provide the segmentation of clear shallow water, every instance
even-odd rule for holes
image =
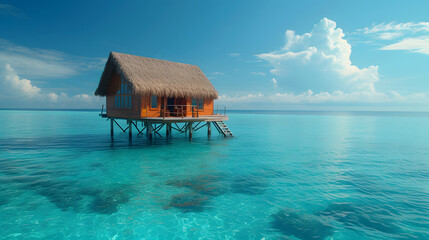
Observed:
[[[0,238],[9,239],[264,239],[429,239],[429,115],[416,113],[399,114],[385,113],[323,113],[295,112],[267,114],[243,112],[231,113],[228,125],[236,136],[232,139],[224,139],[215,132],[209,141],[206,136],[206,129],[196,132],[192,141],[177,133],[169,141],[158,137],[151,144],[144,137],[136,137],[130,146],[127,135],[117,131],[114,143],[109,138],[109,123],[98,117],[98,112],[36,111],[16,111],[2,110],[0,114],[1,129],[0,134]]]

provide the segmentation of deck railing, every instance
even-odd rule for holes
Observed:
[[[214,114],[223,115],[226,115],[226,105],[218,105],[214,106]],[[222,113],[223,111],[223,114]]]
[[[188,111],[188,106],[190,110],[191,108],[191,116],[194,117],[199,117],[200,108],[198,110],[198,106],[192,105],[161,105],[160,107],[159,116],[164,118],[167,117],[179,117],[184,118],[186,115]],[[216,115],[226,115],[226,106],[224,105],[216,105],[213,110],[213,114]],[[101,111],[100,115],[104,115],[102,114],[108,110],[104,108],[104,105],[102,105]],[[144,117],[148,117],[148,109],[146,106],[146,116]]]
[[[199,117],[200,108],[198,110],[198,106],[192,105],[161,105],[160,110],[160,116],[164,118],[174,116],[183,118],[189,110],[187,109],[190,109],[191,115],[193,117]],[[213,114],[218,115],[226,115],[226,106],[224,105],[216,105],[214,109],[213,110]]]
[[[199,114],[198,107],[193,105],[161,105],[160,110],[160,116],[164,118],[167,117],[175,116],[176,117],[181,117],[181,118],[185,117],[189,107],[191,110],[192,117],[199,117]]]

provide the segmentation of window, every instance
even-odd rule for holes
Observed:
[[[191,102],[191,105],[195,107],[196,107],[201,110],[202,109],[203,109],[204,104],[204,100],[202,99],[195,99],[193,98]]]
[[[151,98],[151,108],[157,108],[158,107],[157,100],[157,96],[156,95],[152,95]]]
[[[115,108],[120,108],[131,109],[132,107],[132,99],[131,90],[130,88],[124,79],[121,76],[121,82],[120,87],[115,96]]]

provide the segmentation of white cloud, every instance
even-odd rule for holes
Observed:
[[[264,94],[262,93],[255,93],[238,96],[232,96],[224,95],[220,96],[217,103],[232,105],[239,103],[252,103],[286,104],[328,104],[332,103],[341,104],[380,104],[389,103],[393,104],[408,103],[414,103],[423,104],[429,100],[429,95],[426,93],[415,93],[407,95],[402,95],[394,91],[390,91],[385,93],[379,92],[358,91],[347,93],[339,90],[331,92],[323,92],[315,93],[311,90],[307,90],[307,91],[299,93],[288,92]]]
[[[260,59],[256,60],[246,60],[243,62],[250,63],[255,63],[264,62]]]
[[[232,57],[236,57],[240,56],[240,53],[229,53],[228,55]]]
[[[413,52],[425,54],[429,55],[429,36],[424,36],[422,37],[412,38],[408,38],[400,41],[396,43],[385,46],[382,47],[381,50],[407,50]]]
[[[262,102],[266,102],[266,98],[264,94],[260,93],[255,93],[257,94],[248,94],[240,96],[229,96],[225,94],[218,97],[220,98],[217,99],[217,103],[243,103]]]
[[[24,78],[20,78],[10,64],[6,64],[3,71],[0,71],[0,107],[6,108],[15,107],[53,108],[61,108],[65,107],[70,108],[98,108],[102,103],[102,98],[97,97],[86,94],[80,94],[69,97],[66,93],[62,92],[58,95],[57,93],[43,91],[40,87],[34,86],[30,80]]]
[[[404,35],[404,33],[400,32],[384,32],[379,34],[379,38],[383,40],[391,40],[397,38],[398,38]]]
[[[46,94],[50,102],[57,102],[58,100],[58,95],[54,93],[48,93]]]
[[[277,81],[274,77],[272,80],[275,91],[277,88]]]
[[[207,78],[211,80],[214,80],[220,77],[221,78],[226,74],[222,72],[211,72],[213,73],[209,73],[207,74]]]
[[[343,33],[342,29],[336,27],[336,23],[324,17],[310,32],[299,35],[289,29],[285,34],[286,41],[283,48],[272,52],[256,55],[261,59],[266,60],[271,68],[271,73],[275,75],[271,82],[275,92],[255,93],[231,96],[225,95],[219,96],[218,103],[240,108],[247,106],[262,107],[283,108],[287,106],[348,106],[389,106],[393,107],[400,106],[406,107],[411,105],[425,107],[429,106],[429,93],[422,92],[401,94],[395,91],[377,91],[375,85],[379,79],[378,66],[359,67],[353,64],[350,58],[352,50]],[[405,49],[415,51],[422,51],[426,39],[421,38],[422,42],[392,46],[389,50],[398,49]],[[388,39],[398,37],[395,33],[388,33],[373,29],[377,33],[384,34],[383,38]]]
[[[0,39],[0,66],[6,64],[12,65],[17,73],[21,75],[31,76],[33,78],[64,78],[81,73],[83,71],[95,69],[101,69],[106,59],[102,58],[92,58],[72,56],[59,51],[42,49],[29,48],[13,44],[9,41]]]
[[[40,95],[40,93],[41,89],[32,85],[30,80],[26,79],[20,79],[9,64],[5,65],[4,84],[5,84],[4,88],[8,92],[12,91],[13,92],[21,94],[19,95],[27,96],[30,98],[36,97],[36,96]]]
[[[11,5],[7,4],[0,4],[0,14],[9,15],[11,15],[17,17],[22,17],[23,15],[21,11],[17,8]]]
[[[364,68],[360,68],[352,64],[350,59],[351,51],[351,46],[344,37],[342,29],[336,27],[336,23],[324,17],[319,23],[315,24],[311,32],[300,35],[295,34],[293,30],[287,30],[285,35],[286,39],[286,43],[282,49],[267,53],[257,55],[258,57],[267,61],[272,68],[271,73],[277,76],[278,86],[293,91],[305,91],[308,89],[312,89],[316,91],[334,91],[340,89],[344,91],[375,91],[374,83],[379,80],[378,66],[369,66]]]
[[[267,75],[263,72],[251,72],[250,74],[252,75],[265,76]]]
[[[362,29],[357,30],[369,36],[377,39],[386,40],[395,40],[396,42],[386,45],[380,48],[380,50],[402,50],[429,55],[429,22],[411,22],[401,23],[392,22],[388,23],[383,23]]]
[[[388,23],[383,23],[364,28],[359,30],[361,32],[368,35],[373,36],[376,38],[384,40],[390,40],[398,38],[407,35],[412,34],[429,32],[429,22],[419,22],[417,23],[413,22],[399,23],[393,22]]]

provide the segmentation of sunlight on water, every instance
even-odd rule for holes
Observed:
[[[152,143],[143,136],[134,136],[133,143],[129,143],[127,134],[116,131],[114,142],[109,137],[109,123],[99,117],[97,112],[39,111],[11,111],[1,110],[0,115],[2,126],[0,133],[0,239],[152,239],[290,239],[429,239],[429,116],[424,114],[343,113],[329,114],[296,112],[267,114],[243,112],[230,114],[228,125],[236,137],[227,140],[215,134],[208,140],[205,127],[196,132],[192,141],[175,131],[172,139],[156,137]]]

